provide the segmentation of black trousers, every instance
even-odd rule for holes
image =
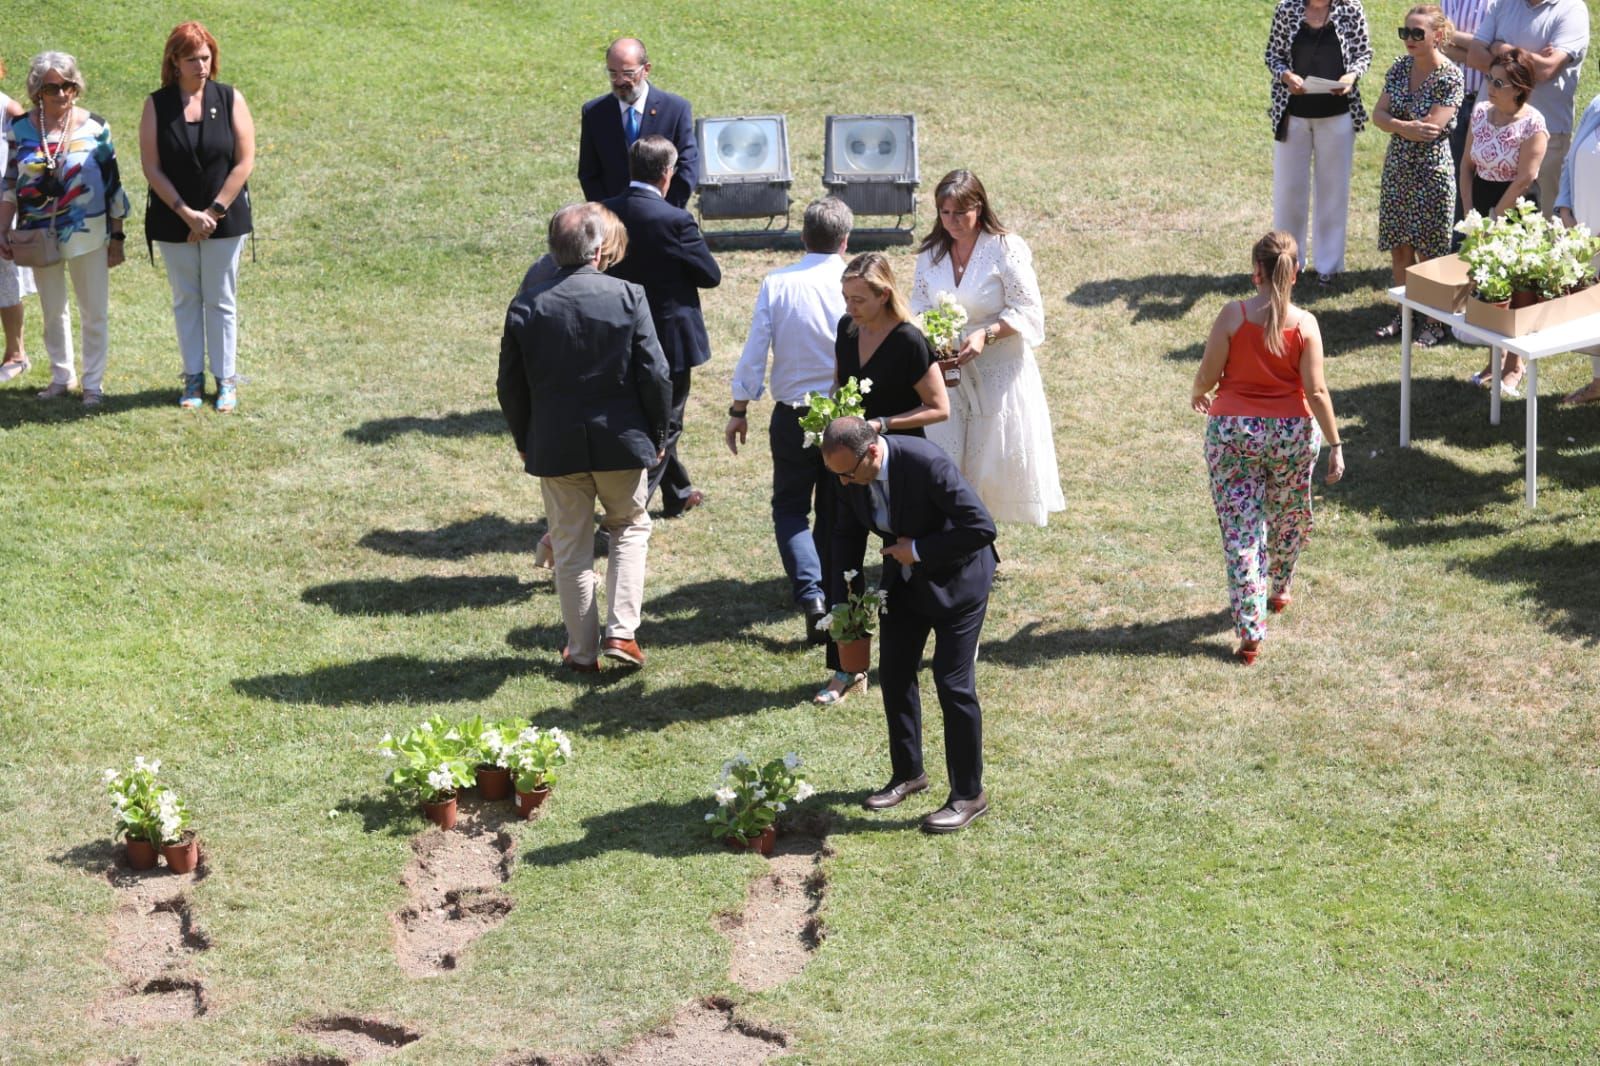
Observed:
[[[691,371],[686,369],[671,375],[671,407],[663,459],[648,471],[647,507],[659,488],[661,495],[663,516],[673,517],[682,513],[686,501],[693,486],[688,473],[678,458],[677,449],[683,426],[685,409],[691,385]]]
[[[835,501],[833,486],[837,479],[823,465],[819,447],[806,447],[798,419],[805,409],[779,402],[775,403],[767,431],[773,464],[771,512],[778,549],[797,604],[817,596],[830,606],[831,543]],[[829,670],[838,670],[837,647],[831,640],[826,644],[826,659]]]
[[[886,713],[893,781],[902,782],[922,774],[922,719],[918,672],[929,632],[935,637],[932,671],[943,719],[947,768],[951,799],[974,799],[982,790],[982,715],[975,687],[975,660],[987,605],[987,597],[966,611],[935,619],[917,612],[908,591],[902,586],[892,595],[880,627],[879,679]]]

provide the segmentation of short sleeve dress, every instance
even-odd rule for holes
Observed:
[[[17,266],[12,260],[0,259],[0,308],[18,305],[24,297],[35,292],[31,268]],[[13,101],[5,94],[0,92],[0,176],[4,172],[9,161],[9,148],[7,140],[12,120],[6,110]]]
[[[937,361],[922,332],[911,322],[898,323],[874,351],[865,368],[861,366],[858,333],[850,328],[852,319],[847,315],[839,320],[835,345],[838,381],[842,383],[852,377],[872,381],[871,391],[863,397],[864,415],[867,419],[896,416],[921,406],[923,402],[915,387]],[[892,433],[924,437],[923,428],[895,429]]]
[[[1414,248],[1419,261],[1434,258],[1449,253],[1456,184],[1448,133],[1454,125],[1454,118],[1442,135],[1433,142],[1423,143],[1391,134],[1380,181],[1378,248],[1386,251],[1406,244]],[[1396,60],[1386,75],[1384,91],[1388,95],[1391,115],[1398,120],[1423,120],[1435,106],[1461,107],[1464,79],[1460,69],[1448,61],[1426,76],[1414,92],[1410,87],[1413,59],[1408,55]]]

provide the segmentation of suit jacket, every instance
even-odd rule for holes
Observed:
[[[843,602],[845,592],[844,571],[861,569],[868,531],[878,531],[890,544],[900,535],[914,539],[920,562],[913,565],[909,582],[902,578],[899,564],[885,557],[883,587],[903,610],[907,596],[920,614],[934,619],[972,609],[989,594],[995,570],[995,524],[978,496],[941,448],[921,438],[896,435],[879,439],[889,447],[888,488],[891,530],[876,530],[869,487],[843,484],[836,491],[837,508],[834,526],[831,582],[834,602]]]
[[[589,101],[582,107],[578,175],[585,200],[598,202],[621,194],[629,185],[628,145],[623,129],[619,102],[613,93]],[[670,140],[679,151],[677,169],[667,193],[668,203],[685,208],[698,181],[699,157],[690,103],[683,98],[649,84],[639,136],[658,134]]]
[[[653,191],[630,186],[624,193],[603,202],[620,218],[629,233],[626,257],[608,272],[614,277],[641,285],[646,292],[660,345],[673,372],[678,375],[709,360],[711,352],[700,304],[699,289],[716,287],[721,281],[720,269],[691,214],[666,202]]]
[[[543,477],[594,471],[641,469],[653,466],[666,438],[672,385],[642,290],[585,266],[563,269],[555,278],[518,294],[507,310],[496,391],[517,449],[526,454],[526,472]]]

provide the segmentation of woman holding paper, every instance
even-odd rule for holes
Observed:
[[[1359,94],[1358,79],[1369,68],[1372,56],[1366,17],[1359,0],[1280,0],[1276,8],[1264,60],[1273,78],[1269,115],[1274,133],[1274,227],[1292,234],[1304,254],[1307,224],[1315,196],[1310,253],[1319,282],[1327,286],[1344,267],[1349,188],[1355,135],[1365,124],[1367,117]],[[1302,254],[1299,266],[1304,269],[1307,258]]]

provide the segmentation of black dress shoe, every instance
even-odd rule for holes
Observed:
[[[882,810],[891,808],[901,803],[909,795],[927,789],[929,784],[926,774],[922,774],[913,779],[897,783],[892,782],[883,789],[868,796],[863,802],[865,808],[871,810]]]
[[[969,800],[949,799],[945,806],[923,818],[921,824],[924,831],[930,833],[951,833],[963,829],[974,820],[987,812],[988,808],[986,792],[980,791],[977,797]]]
[[[817,629],[818,623],[830,614],[824,600],[820,596],[802,601],[802,607],[805,617],[808,643],[814,645],[826,645],[830,639],[830,633],[825,629]]]

